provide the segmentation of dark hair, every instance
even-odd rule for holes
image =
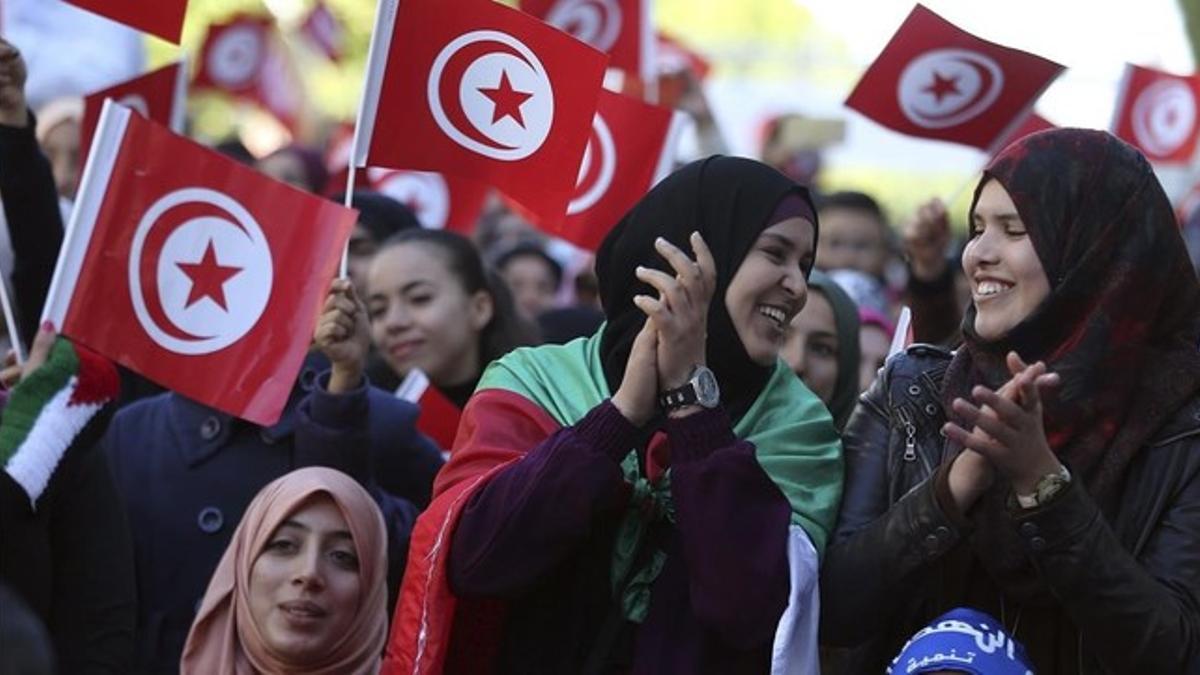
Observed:
[[[857,210],[869,213],[886,227],[887,221],[885,214],[877,201],[865,193],[854,191],[840,191],[822,196],[818,204],[818,211],[823,211],[827,209],[840,208]]]
[[[469,295],[483,290],[493,299],[493,315],[480,333],[480,363],[485,365],[518,347],[537,344],[536,329],[520,319],[512,296],[505,283],[492,271],[485,268],[480,255],[474,244],[464,236],[450,231],[418,228],[401,231],[388,238],[381,247],[381,251],[398,245],[412,243],[428,245],[443,253],[449,270]]]
[[[352,206],[359,210],[359,222],[374,241],[380,244],[396,233],[404,230],[421,227],[418,219],[409,207],[390,197],[374,190],[358,189],[352,194]],[[331,198],[335,202],[344,203],[345,193],[340,191]]]
[[[495,260],[494,267],[501,272],[514,260],[521,257],[534,257],[545,263],[551,273],[556,289],[561,286],[563,274],[562,266],[539,244],[535,242],[528,241],[518,243],[500,254]]]

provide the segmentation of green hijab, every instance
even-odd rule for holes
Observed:
[[[830,303],[834,316],[838,346],[837,366],[838,372],[835,388],[828,407],[839,432],[843,429],[856,404],[859,391],[859,369],[861,357],[859,338],[860,324],[857,306],[849,296],[832,278],[815,269],[811,274],[808,283],[810,292],[818,292]]]

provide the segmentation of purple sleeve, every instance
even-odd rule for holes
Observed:
[[[770,642],[787,602],[790,581],[787,557],[787,534],[791,516],[790,503],[758,464],[753,444],[735,439],[729,418],[722,407],[669,421],[667,427],[672,456],[672,491],[678,527],[689,575],[689,595],[698,619],[733,647],[748,649]]]
[[[633,446],[637,431],[609,401],[604,401],[573,426],[560,429],[489,480],[468,500],[454,532],[448,561],[450,586],[456,594],[504,596],[520,593],[569,556],[586,538],[597,514],[621,510],[628,496],[619,463]]]

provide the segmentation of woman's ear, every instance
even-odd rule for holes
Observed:
[[[480,289],[472,295],[469,302],[470,324],[475,331],[482,331],[485,326],[491,321],[495,311],[495,303],[491,294],[485,290]]]

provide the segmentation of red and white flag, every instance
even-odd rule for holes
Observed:
[[[470,236],[474,231],[490,189],[486,184],[435,172],[370,168],[367,172],[368,184],[371,188],[409,207],[423,226],[429,229],[444,229],[454,231]]]
[[[163,67],[151,72],[87,95],[84,100],[84,111],[81,129],[81,166],[86,164],[87,153],[105,100],[109,98],[147,118],[169,127],[174,132],[183,134],[186,111],[186,62],[181,61]]]
[[[263,16],[240,14],[225,22],[211,24],[201,49],[200,64],[192,85],[198,90],[218,91],[255,103],[271,113],[284,124],[294,130],[300,116],[303,103],[303,85],[293,67],[271,19]]]
[[[300,32],[313,46],[330,60],[336,62],[340,61],[343,53],[345,40],[345,33],[342,25],[323,1],[318,0],[300,26]]]
[[[1055,124],[1031,111],[1022,121],[1003,136],[994,144],[993,150],[990,154],[994,157],[1014,142],[1029,135],[1042,131],[1058,128]]]
[[[357,215],[355,211],[273,180],[109,101],[105,104],[53,278],[44,315],[66,335],[162,385],[192,399],[262,425],[272,425],[280,415],[310,342],[317,313]]]
[[[471,3],[469,11],[453,11],[437,0],[381,0],[370,50],[367,79],[357,125],[354,166],[373,166],[441,172],[489,183],[549,223],[561,219],[566,213],[594,114],[607,58],[600,52],[526,14],[495,2]]]
[[[1200,133],[1200,75],[1183,76],[1134,65],[1128,63],[1121,85],[1112,127],[1114,134],[1141,150],[1152,163],[1187,163],[1193,158]]]
[[[1039,96],[1062,71],[1063,66],[1027,52],[1005,47],[976,37],[960,29],[918,3],[864,75],[846,101],[847,106],[898,132],[920,137],[956,142],[988,150],[1006,130],[1030,109]]]
[[[452,447],[462,413],[461,409],[431,384],[426,374],[419,369],[413,369],[406,376],[395,392],[396,397],[418,405],[420,409],[416,425],[418,430],[430,438],[443,450],[443,454],[447,455]]]
[[[655,52],[657,45],[653,27],[652,0],[521,0],[520,6],[522,10],[570,34],[610,56],[609,67],[620,69],[645,81],[653,81],[656,74]]]
[[[149,33],[179,45],[184,19],[187,7],[187,0],[66,0],[71,4],[145,32]]]
[[[578,176],[575,194],[568,207],[568,215],[559,228],[550,228],[552,233],[581,247],[595,251],[609,231],[645,193],[672,170],[679,136],[685,121],[683,113],[652,105],[607,90],[601,93],[592,131]]]

